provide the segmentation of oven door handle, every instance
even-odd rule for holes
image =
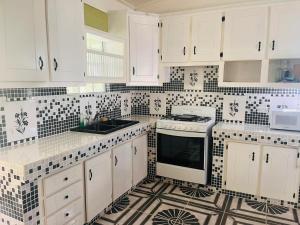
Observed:
[[[186,137],[194,137],[207,138],[207,133],[201,133],[193,132],[181,131],[171,130],[161,129],[157,128],[156,131],[157,133],[171,136]]]

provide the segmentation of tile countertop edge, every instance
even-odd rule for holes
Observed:
[[[21,181],[31,180],[50,175],[77,164],[94,156],[101,154],[118,145],[148,132],[149,132],[152,127],[154,129],[157,118],[146,116],[132,116],[123,119],[138,120],[140,123],[106,135],[91,134],[72,132],[68,132],[40,139],[34,142],[11,147],[7,147],[0,150],[0,166],[4,168],[6,171],[13,170],[15,175],[19,176]],[[21,161],[22,155],[29,158],[34,153],[42,155],[36,160],[29,160],[27,164],[25,159],[23,163],[13,160],[14,156],[18,155]],[[80,137],[86,141],[86,139],[91,139],[88,143],[78,144],[69,148],[65,147],[75,138]],[[51,147],[48,145],[55,144],[57,139],[58,144],[52,148],[54,149],[59,148],[60,150],[54,150],[51,154]],[[66,157],[72,155],[72,158]],[[26,154],[21,153],[27,151]],[[65,139],[70,138],[70,141]],[[21,156],[18,152],[22,154]]]
[[[220,132],[226,132],[225,138],[232,139],[236,139],[234,134],[238,135],[239,134],[248,135],[248,140],[245,136],[246,141],[253,141],[253,139],[251,140],[251,137],[255,136],[257,140],[255,141],[260,142],[271,142],[275,140],[275,144],[280,144],[280,141],[278,139],[285,142],[288,139],[292,146],[300,146],[300,132],[294,131],[275,130],[266,125],[241,124],[231,124],[223,122],[219,122],[218,124],[213,127],[213,137],[218,137]],[[238,139],[241,139],[241,135],[240,137]]]

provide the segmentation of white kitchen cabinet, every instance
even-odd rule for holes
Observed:
[[[300,13],[299,15],[300,7],[300,2],[290,2],[292,3],[287,3],[275,5],[271,6],[270,24],[269,45],[268,47],[269,51],[269,57],[273,59],[296,58],[300,58],[300,44],[299,39],[300,31],[299,26],[300,28]]]
[[[235,142],[227,142],[227,149],[226,156],[227,154],[226,167],[226,189],[238,192],[247,193],[257,195],[259,177],[260,153],[260,145],[248,144],[241,143]]]
[[[87,221],[91,221],[94,217],[104,210],[108,205],[112,203],[112,168],[111,151],[109,151],[104,153],[85,162],[85,170],[86,192],[86,205]]]
[[[132,142],[128,142],[126,143],[121,145],[113,149],[113,199],[114,201],[120,197],[120,196],[126,192],[131,189],[132,185]]]
[[[190,16],[182,16],[170,16],[161,18],[162,42],[162,62],[170,63],[174,63],[187,62],[189,58],[189,52],[190,45],[189,47],[190,29]]]
[[[158,23],[159,21],[158,16],[136,15],[129,15],[130,39],[130,82],[157,82],[158,78],[158,64],[159,56],[158,58],[159,40],[159,30]]]
[[[297,161],[299,160],[297,156],[299,149],[268,146],[262,146],[263,153],[262,160],[262,166],[260,190],[260,195],[266,197],[295,202],[298,201],[299,179],[299,170],[297,167]]]
[[[216,61],[220,60],[221,45],[222,35],[222,12],[206,12],[193,16],[192,17],[192,25],[191,48],[191,61]]]
[[[47,81],[49,78],[48,64],[47,47],[46,17],[45,14],[45,1],[41,0],[0,0],[0,81]]]
[[[133,155],[133,186],[137,185],[139,182],[147,176],[147,158],[148,160],[147,153],[147,135],[144,135],[134,140],[133,141],[132,145]]]
[[[86,49],[84,25],[83,4],[81,0],[47,0],[48,31],[49,51],[51,74],[51,81],[82,81],[84,80],[86,65]]]
[[[239,8],[225,11],[224,40],[223,54],[223,58],[225,61],[230,60],[256,60],[263,59],[265,56],[266,42],[267,38],[268,18],[268,7],[252,7],[243,9]]]

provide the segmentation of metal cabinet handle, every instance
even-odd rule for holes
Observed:
[[[269,154],[266,154],[266,163],[269,163]]]
[[[276,50],[275,49],[275,43],[276,43],[274,39],[272,42],[272,51]]]
[[[194,55],[196,55],[196,46],[194,46]]]
[[[44,64],[42,57],[40,55],[39,60],[39,66],[40,70],[43,70]]]
[[[185,48],[184,46],[183,51],[184,57],[186,54],[186,46]]]
[[[137,153],[137,147],[134,147],[134,155],[138,154]]]
[[[68,181],[68,177],[66,177],[65,176],[64,181]]]
[[[54,70],[57,71],[58,67],[58,63],[55,57],[54,60]]]
[[[89,180],[91,181],[93,176],[92,171],[93,170],[89,169]]]
[[[66,212],[65,217],[69,217],[69,215],[71,214],[67,213]]]
[[[118,160],[116,156],[115,157],[115,166],[117,166],[118,162]]]
[[[65,199],[68,199],[70,197],[67,195],[66,194]]]
[[[135,67],[133,67],[133,75],[135,75]]]
[[[261,49],[261,44],[262,44],[260,40],[258,43],[258,50],[260,53]]]
[[[252,161],[255,161],[255,152],[253,152],[252,155]]]

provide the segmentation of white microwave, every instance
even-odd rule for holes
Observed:
[[[300,110],[298,109],[280,109],[282,110],[277,110],[271,111],[270,126],[271,129],[276,129],[294,131],[300,131]]]

